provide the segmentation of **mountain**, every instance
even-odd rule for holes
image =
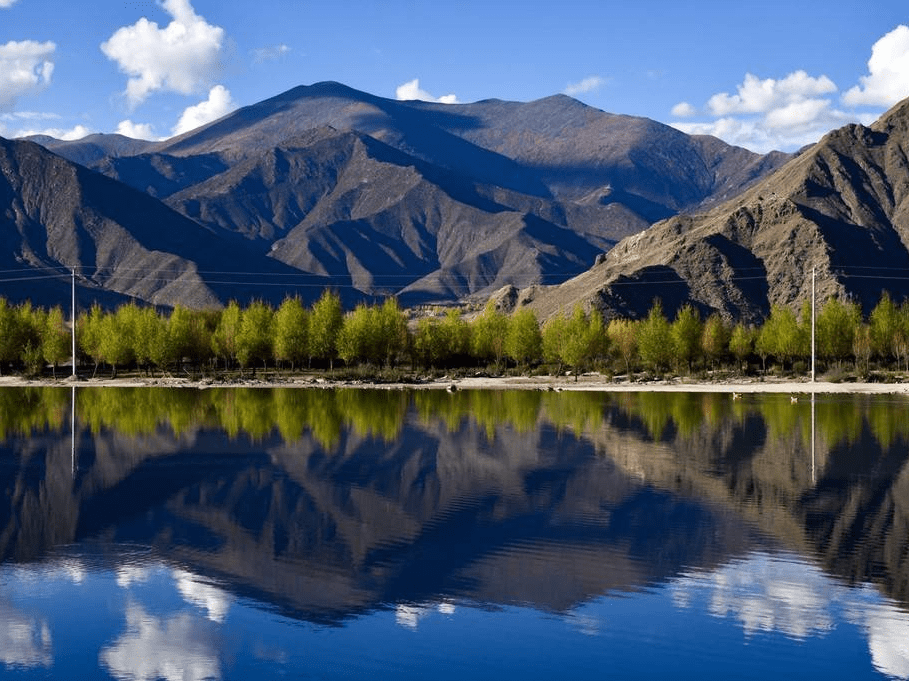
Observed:
[[[254,297],[273,298],[272,282],[301,283],[300,273],[272,259],[245,254],[246,271],[256,273],[247,283],[235,275],[226,283],[222,273],[236,270],[240,249],[227,238],[183,216],[148,195],[64,159],[31,142],[0,139],[0,256],[0,267],[9,273],[0,292],[7,298],[51,306],[70,301],[70,270],[76,270],[80,302],[86,304],[95,300],[110,305],[133,297],[158,305],[217,306],[231,297],[247,301]],[[316,280],[320,288],[328,282]]]
[[[639,232],[655,221],[732,196],[789,158],[784,154],[758,155],[708,137],[693,137],[648,119],[604,113],[561,94],[528,103],[487,100],[471,104],[451,105],[384,99],[333,82],[295,88],[165,142],[145,143],[107,134],[76,142],[38,140],[59,154],[153,197],[232,246],[234,267],[248,252],[362,296],[400,295],[404,304],[482,299],[500,287],[558,283],[580,273],[622,238]]]
[[[849,125],[828,134],[819,142],[735,198],[700,214],[678,215],[658,223],[642,233],[623,240],[590,270],[554,288],[524,292],[523,297],[544,317],[579,300],[610,315],[643,316],[658,296],[669,314],[689,300],[706,312],[716,310],[729,319],[760,320],[775,303],[797,308],[810,297],[812,268],[816,271],[818,300],[834,296],[854,298],[869,313],[885,289],[898,300],[909,295],[909,124],[909,99],[894,107],[870,127]]]

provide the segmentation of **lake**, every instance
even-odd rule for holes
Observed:
[[[909,400],[898,396],[790,396],[710,394],[319,389],[0,388],[0,476],[4,490],[0,522],[0,678],[132,679],[367,678],[498,679],[909,678]]]

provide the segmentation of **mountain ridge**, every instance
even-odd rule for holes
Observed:
[[[222,264],[263,257],[287,269],[351,289],[349,298],[400,295],[404,304],[481,300],[499,287],[557,283],[580,273],[622,238],[640,231],[653,222],[733,195],[786,160],[785,154],[761,156],[711,138],[689,136],[655,121],[601,111],[561,94],[526,103],[495,100],[453,105],[385,99],[330,81],[296,88],[243,108],[195,130],[162,142],[148,143],[115,136],[94,136],[75,143],[38,139],[55,152],[144,193],[221,239]],[[358,136],[357,153],[350,152],[351,135]]]
[[[818,298],[853,298],[867,314],[885,290],[898,299],[909,295],[905,274],[909,268],[909,99],[892,108],[870,127],[852,123],[827,134],[820,141],[736,197],[699,214],[674,216],[616,245],[597,266],[557,288],[529,293],[539,314],[546,317],[570,302],[581,301],[610,315],[642,317],[657,296],[671,315],[684,302],[692,302],[704,312],[717,311],[727,318],[760,321],[774,304],[798,308],[811,296],[810,270],[816,269]]]

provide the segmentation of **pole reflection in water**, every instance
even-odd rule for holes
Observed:
[[[69,392],[50,389],[0,390],[1,470],[6,495],[0,522],[0,675],[139,679],[260,677],[288,673],[326,677],[602,677],[603,671],[636,678],[715,674],[756,679],[794,669],[841,678],[909,678],[907,531],[909,521],[906,400],[894,398],[812,396],[810,407],[777,394],[730,401],[727,395],[544,393],[529,391],[182,390],[73,388]],[[65,462],[66,407],[70,407],[70,462]]]

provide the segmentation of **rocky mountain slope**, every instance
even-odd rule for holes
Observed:
[[[773,303],[797,308],[810,297],[812,268],[816,271],[819,301],[834,296],[855,298],[868,313],[885,290],[899,300],[909,293],[909,99],[891,109],[872,126],[850,125],[829,133],[818,143],[735,198],[701,214],[675,216],[619,243],[603,260],[587,272],[554,288],[523,293],[543,317],[580,300],[611,315],[643,316],[658,296],[669,313],[690,300],[706,312],[715,310],[732,319],[758,320],[766,315]]]
[[[163,306],[184,305],[198,307],[218,305],[231,297],[247,301],[255,297],[272,297],[270,283],[302,284],[300,273],[274,260],[244,252],[242,261],[253,277],[232,276],[225,282],[224,271],[237,271],[237,259],[242,252],[236,242],[181,215],[150,196],[62,158],[32,142],[0,140],[0,267],[7,272],[0,294],[12,300],[30,300],[35,304],[56,305],[70,301],[70,270],[76,270],[80,302],[84,305],[96,300],[109,305],[134,298]],[[324,279],[308,282],[320,288],[328,283]]]
[[[74,143],[38,138],[49,149],[155,198],[197,225],[191,230],[224,239],[219,252],[222,272],[249,271],[249,256],[258,268],[264,257],[276,268],[307,274],[347,292],[350,297],[399,294],[405,304],[484,297],[500,287],[558,283],[586,269],[621,238],[639,232],[654,221],[731,196],[787,159],[782,153],[760,156],[707,137],[692,137],[654,121],[605,113],[561,95],[526,103],[492,100],[460,105],[401,102],[369,95],[333,82],[293,89],[166,142],[148,143],[99,134]],[[201,291],[191,299],[199,305],[224,295]],[[168,296],[137,290],[128,294],[163,302]],[[184,249],[179,256],[193,260]]]

